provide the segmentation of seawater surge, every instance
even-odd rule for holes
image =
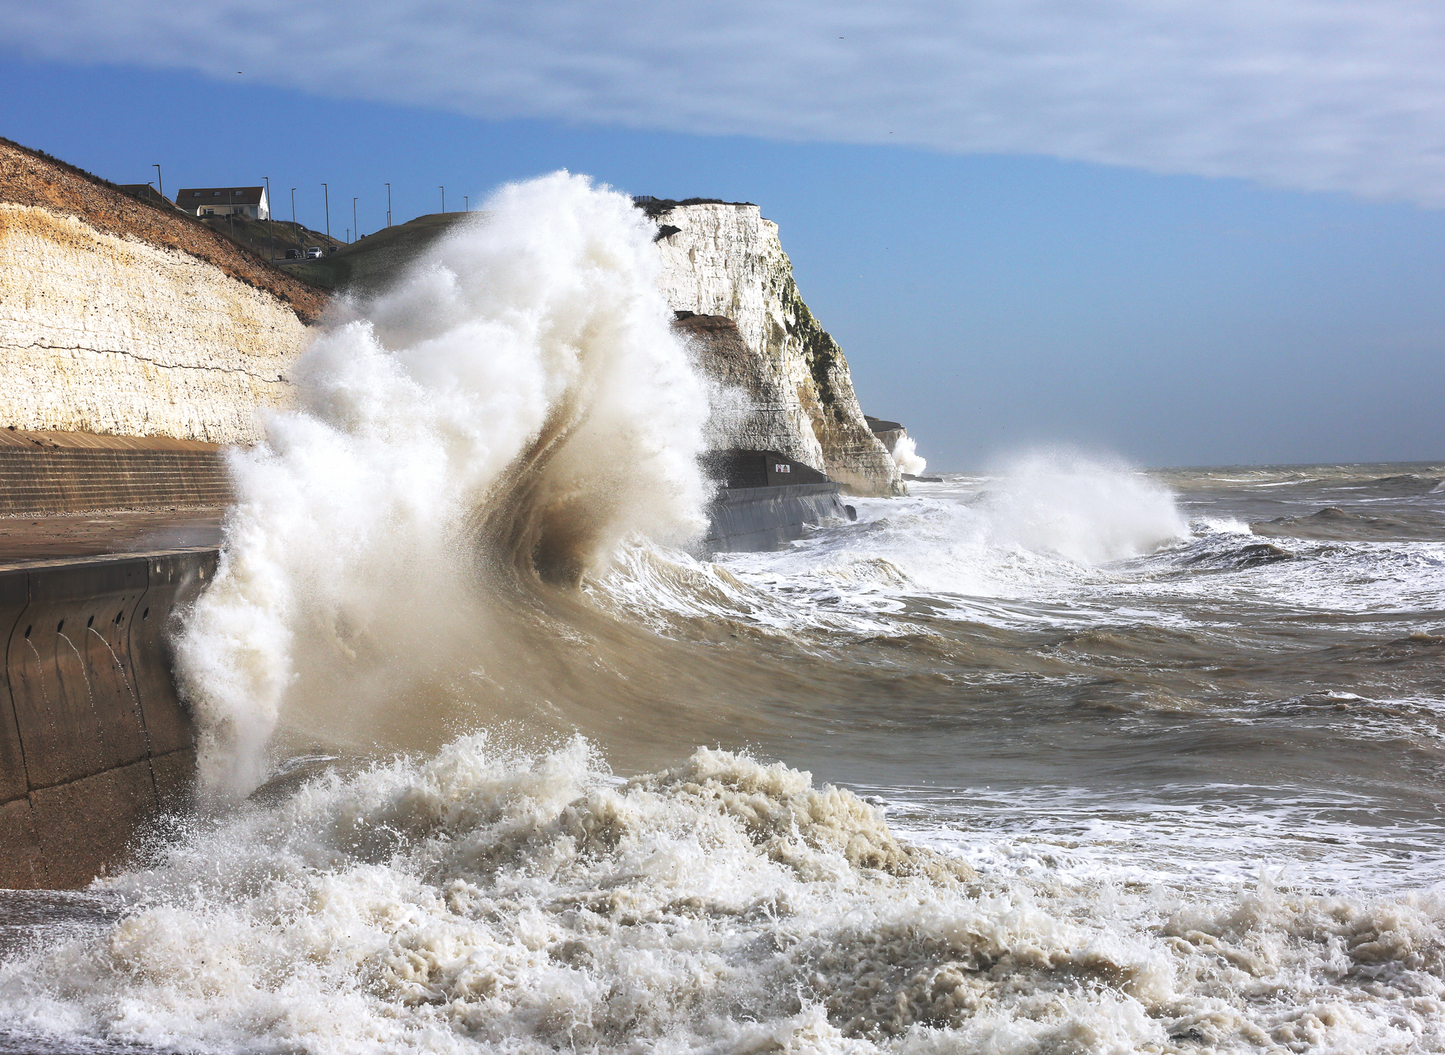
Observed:
[[[300,410],[271,419],[266,446],[232,461],[238,495],[215,583],[189,618],[179,646],[203,738],[204,805],[141,850],[132,868],[79,894],[0,895],[0,1051],[375,1052],[943,1053],[1434,1052],[1445,1050],[1445,829],[1438,806],[1445,779],[1445,464],[1155,471],[1053,451],[916,487],[909,498],[856,499],[858,522],[824,524],[782,551],[698,559],[685,548],[708,492],[695,471],[701,432],[715,416],[655,293],[651,231],[625,198],[564,174],[502,190],[488,222],[459,232],[388,295],[344,306],[304,355]]]

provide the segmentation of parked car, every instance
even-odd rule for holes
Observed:
[[[306,247],[305,254],[306,259],[321,259],[324,255],[321,247],[315,246]]]
[[[302,253],[300,249],[293,248],[285,250],[285,259],[301,259]]]

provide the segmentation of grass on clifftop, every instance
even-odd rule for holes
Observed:
[[[479,213],[450,212],[442,214],[427,214],[402,224],[370,234],[324,258],[290,265],[285,269],[303,280],[327,289],[344,290],[365,296],[379,293],[435,241],[459,223],[479,217]]]
[[[325,250],[340,249],[345,243],[290,221],[274,220],[257,220],[242,216],[228,217],[203,217],[198,219],[201,224],[239,244],[263,259],[279,265],[285,263],[285,251],[292,248],[302,252],[306,246],[320,246]]]
[[[366,296],[379,293],[443,234],[469,217],[476,218],[481,213],[451,212],[443,214],[429,214],[367,235],[349,244],[289,221],[264,221],[242,218],[211,217],[200,221],[303,282],[328,291],[347,291]],[[328,255],[318,260],[285,260],[285,250],[292,249],[303,251],[309,246],[320,246]]]

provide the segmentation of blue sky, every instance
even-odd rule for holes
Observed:
[[[1151,465],[1445,458],[1445,212],[1445,19],[1413,2],[1005,4],[589,6],[558,0],[513,10],[490,4],[367,4],[263,11],[220,4],[203,25],[170,1],[106,7],[61,0],[52,5],[0,6],[2,134],[121,183],[151,180],[160,161],[167,188],[270,179],[282,217],[296,186],[298,219],[321,227],[321,181],[330,183],[333,234],[349,226],[354,195],[363,231],[383,224],[387,180],[397,221],[425,212],[482,200],[497,183],[566,167],[634,193],[756,201],[779,224],[806,300],[845,348],[865,410],[905,421],[934,469],[977,467],[1038,443],[1073,443]]]

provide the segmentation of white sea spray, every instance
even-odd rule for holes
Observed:
[[[1441,740],[1439,599],[1444,568],[1431,475],[1342,474],[1349,486],[1392,496],[1391,520],[1332,516],[1325,537],[1266,535],[1311,520],[1332,473],[1244,471],[1254,505],[1209,501],[1186,522],[1180,497],[1130,466],[1055,451],[893,501],[858,500],[859,523],[824,525],[784,552],[704,560],[646,539],[684,536],[705,493],[692,465],[701,434],[737,407],[715,396],[712,420],[647,284],[650,234],[625,200],[561,175],[503,192],[487,225],[463,231],[395,292],[341,312],[298,370],[304,408],[273,422],[268,447],[235,461],[244,501],[230,520],[224,572],[182,641],[188,682],[201,713],[213,807],[141,865],[87,893],[119,916],[46,931],[0,964],[0,1051],[441,1052],[485,1051],[927,1053],[1437,1052],[1445,1049],[1445,913],[1434,784]],[[279,781],[243,802],[279,732],[345,727],[371,749],[306,784]],[[527,705],[607,729],[593,742],[507,725],[488,687],[512,674]],[[769,750],[879,779],[867,800],[770,759]],[[689,745],[628,779],[610,769],[625,745],[664,738]],[[545,669],[564,654],[563,697],[547,698]],[[405,754],[419,726],[445,745]],[[717,731],[754,752],[702,748]]]
[[[892,451],[892,456],[900,471],[912,475],[921,475],[926,469],[926,460],[917,454],[916,442],[912,436],[902,436],[896,442]]]
[[[492,619],[487,572],[572,580],[607,560],[618,541],[633,532],[679,540],[700,529],[705,488],[696,466],[707,400],[668,325],[670,314],[655,287],[658,264],[646,221],[626,197],[562,173],[500,190],[487,213],[440,243],[395,289],[371,302],[345,304],[294,369],[301,408],[268,421],[266,444],[230,457],[239,500],[228,516],[220,572],[191,615],[178,642],[178,672],[199,721],[203,783],[211,797],[246,793],[264,777],[267,745],[279,725],[311,709],[319,722],[368,729],[367,713],[396,709],[417,684],[473,668],[478,637],[491,625],[505,638],[507,619]]]

